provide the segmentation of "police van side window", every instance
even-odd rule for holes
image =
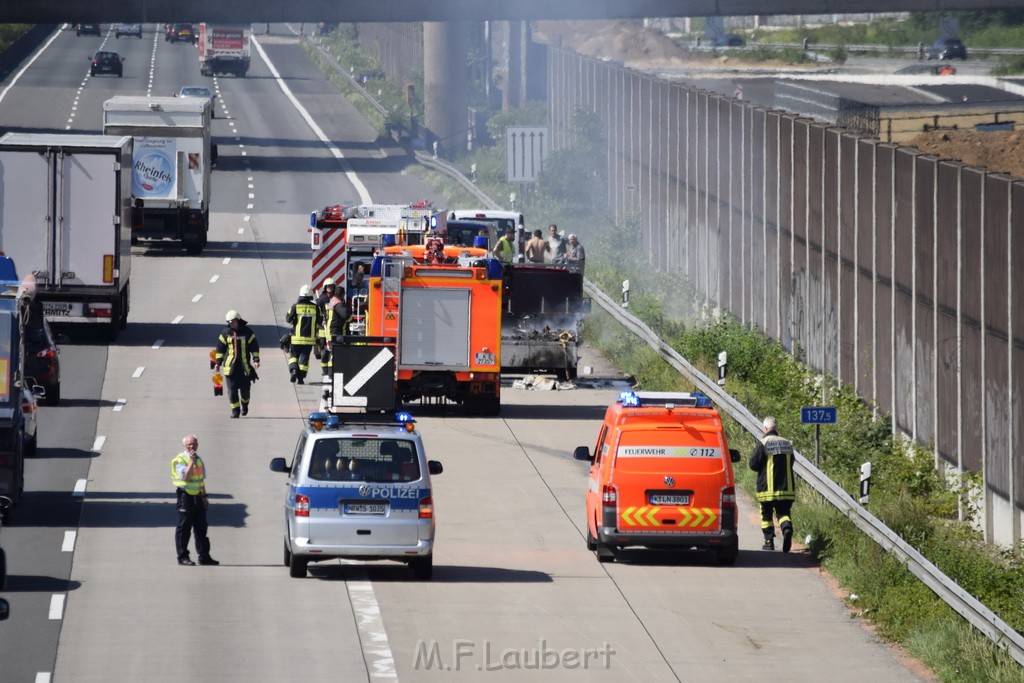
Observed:
[[[303,433],[299,439],[290,466],[289,479],[294,481],[298,476],[300,472],[300,468],[302,461],[302,455],[305,449],[307,439]]]

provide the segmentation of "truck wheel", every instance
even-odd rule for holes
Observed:
[[[186,253],[191,256],[196,256],[201,254],[205,246],[205,240],[195,240],[193,241],[185,241],[185,247]]]
[[[295,578],[305,578],[307,573],[308,559],[292,555],[290,559],[289,570],[290,577]]]
[[[25,458],[31,458],[37,456],[37,437],[33,437],[25,446]]]
[[[59,403],[61,395],[61,389],[59,381],[52,389],[46,389],[46,395],[43,401],[46,406],[55,406]]]

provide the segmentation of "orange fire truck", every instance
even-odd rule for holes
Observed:
[[[432,237],[423,245],[385,247],[374,260],[369,277],[366,335],[374,337],[392,337],[397,339],[397,391],[399,401],[450,402],[461,404],[468,412],[496,416],[500,411],[500,391],[502,280],[501,264],[484,250],[443,245],[440,239]]]

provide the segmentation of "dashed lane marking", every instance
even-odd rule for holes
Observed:
[[[75,545],[77,535],[77,531],[69,530],[64,531],[64,537],[61,549],[62,552],[73,552]]]

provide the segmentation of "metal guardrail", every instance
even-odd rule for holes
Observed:
[[[987,607],[959,586],[922,555],[855,500],[844,490],[800,454],[795,453],[795,469],[797,474],[880,546],[893,555],[954,610],[997,645],[1005,650],[1024,667],[1024,637],[1008,625]],[[698,388],[710,397],[743,427],[756,437],[762,434],[760,421],[742,405],[660,339],[648,326],[625,311],[590,281],[585,281],[585,291],[618,322],[645,342]]]
[[[806,50],[820,52],[842,49],[848,52],[883,53],[903,53],[915,55],[919,53],[919,47],[915,45],[911,46],[894,46],[875,44],[833,44],[809,42]],[[692,44],[684,45],[688,50],[700,52],[712,52],[728,50],[745,51],[755,51],[759,49],[768,49],[772,50],[793,49],[803,51],[805,46],[801,43],[782,43],[748,42],[741,46],[714,46],[707,44],[696,45]],[[991,48],[968,46],[968,54],[1024,55],[1024,48]],[[925,44],[923,49],[927,50],[929,44]]]
[[[854,499],[797,451],[795,455],[795,470],[798,475],[882,548],[897,558],[907,569],[968,622],[1006,652],[1020,665],[1024,667],[1024,637],[1004,622],[1001,618],[957,584]],[[757,438],[762,433],[760,420],[662,340],[644,323],[627,312],[592,282],[584,279],[584,290],[614,319],[645,342],[698,388],[713,399],[729,415]],[[498,210],[502,208],[479,189],[454,166],[430,154],[414,151],[417,161],[451,177],[477,198],[485,208]],[[330,60],[342,74],[342,67],[331,56]],[[369,94],[360,87],[363,95],[375,103]]]

